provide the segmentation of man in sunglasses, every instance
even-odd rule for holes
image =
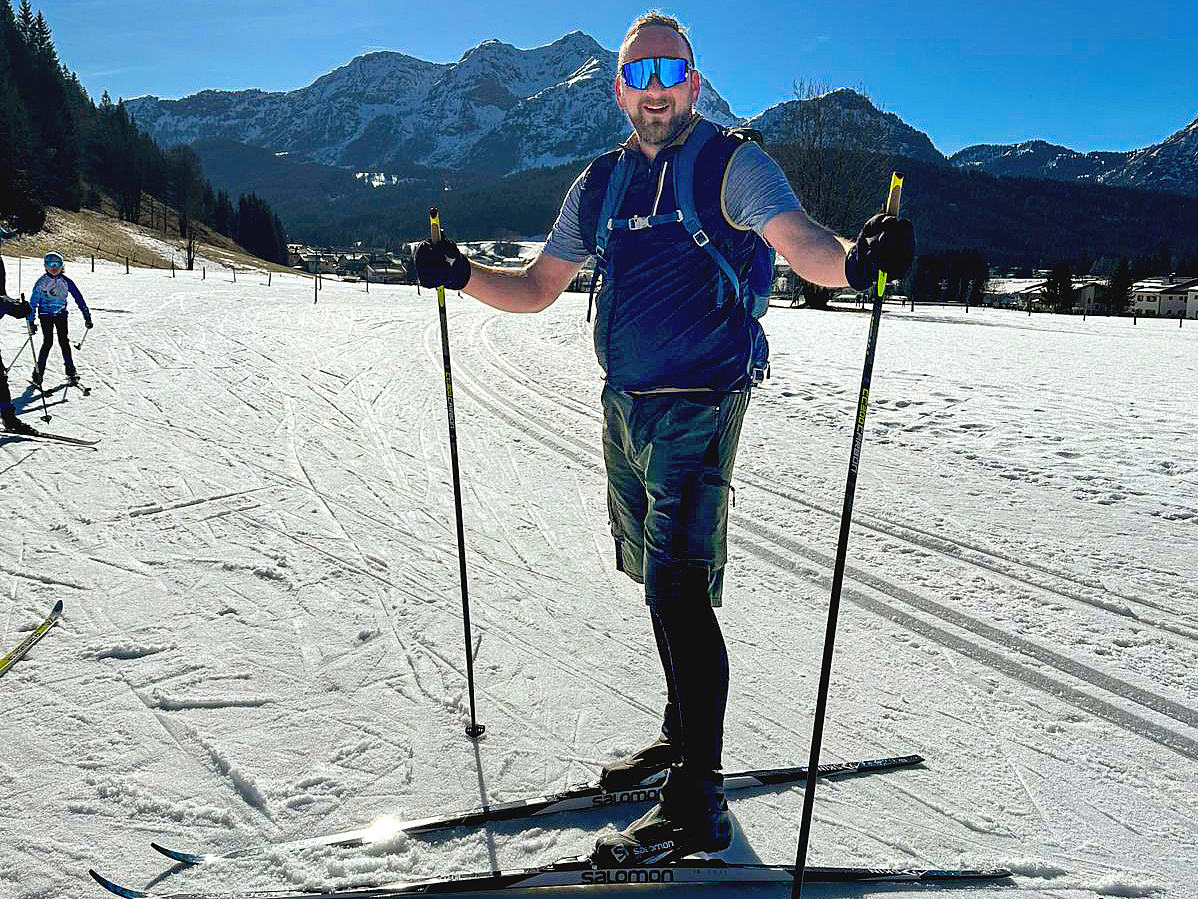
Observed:
[[[613,93],[635,131],[620,149],[597,158],[572,185],[542,254],[522,270],[501,270],[468,261],[447,238],[420,245],[415,262],[421,285],[462,290],[501,311],[538,312],[554,302],[589,256],[595,255],[605,276],[598,297],[594,344],[605,375],[603,445],[617,567],[643,587],[668,691],[661,734],[649,747],[604,769],[600,784],[617,792],[668,770],[658,805],[621,832],[599,838],[593,857],[602,866],[633,866],[667,861],[699,851],[720,851],[730,844],[732,831],[721,776],[724,714],[728,695],[728,657],[713,607],[721,606],[731,474],[750,391],[763,374],[758,349],[765,345],[760,323],[739,300],[729,301],[728,273],[747,282],[762,237],[805,279],[823,286],[865,288],[880,270],[900,278],[913,259],[914,239],[910,223],[889,216],[872,218],[854,243],[840,237],[807,217],[780,168],[755,142],[709,124],[693,110],[701,87],[691,46],[678,20],[654,11],[634,20],[621,46]],[[689,231],[671,172],[681,158],[693,160],[693,199],[703,228]],[[626,186],[622,194],[608,192],[613,181]]]

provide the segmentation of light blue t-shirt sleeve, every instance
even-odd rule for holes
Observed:
[[[767,223],[778,214],[790,211],[802,212],[803,208],[780,166],[756,142],[747,142],[737,149],[730,162],[725,185],[723,201],[726,214],[729,219],[742,227],[750,228],[760,234]]]
[[[579,217],[581,186],[587,172],[586,169],[575,181],[567,193],[558,216],[545,244],[544,251],[557,258],[570,262],[581,263],[586,261],[590,255],[581,232]]]

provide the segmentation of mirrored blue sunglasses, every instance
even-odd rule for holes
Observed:
[[[656,74],[663,88],[671,88],[686,80],[689,69],[689,61],[682,58],[655,56],[628,62],[621,67],[622,78],[627,86],[640,90],[648,88],[653,75]]]

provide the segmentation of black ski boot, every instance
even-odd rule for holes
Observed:
[[[40,368],[34,367],[31,379],[33,384],[41,389],[43,378],[43,373]]]
[[[678,748],[662,734],[655,742],[637,752],[630,757],[604,766],[600,774],[599,785],[605,792],[616,792],[634,787],[657,774],[667,771],[674,765],[681,761]]]
[[[3,427],[5,432],[28,436],[36,436],[38,432],[36,430],[19,419],[12,410],[4,409],[2,416]]]
[[[591,856],[592,863],[601,868],[635,867],[668,863],[697,852],[720,852],[732,843],[732,826],[720,773],[706,772],[697,776],[686,773],[683,767],[671,769],[667,783],[663,786],[659,803],[643,816],[618,833],[600,837]]]
[[[73,386],[77,387],[80,386],[80,380],[77,373],[72,372],[66,375],[66,382],[68,386]]]

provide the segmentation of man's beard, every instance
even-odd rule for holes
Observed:
[[[689,108],[666,118],[657,117],[651,118],[638,106],[636,113],[629,113],[628,117],[640,141],[653,146],[665,146],[683,130],[693,117],[693,112]]]

